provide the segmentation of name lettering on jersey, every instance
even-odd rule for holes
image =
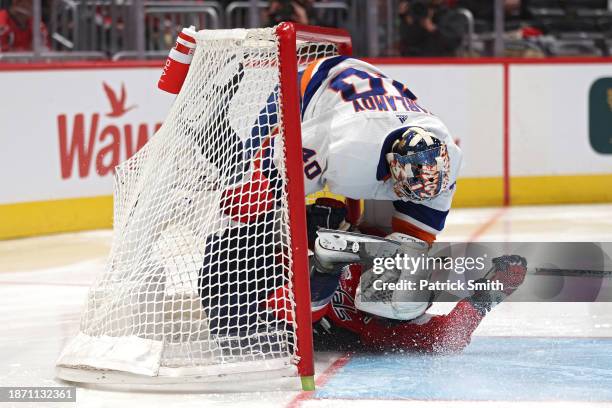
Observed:
[[[426,113],[424,114],[433,115],[428,110],[422,107],[413,100],[407,97],[391,95],[376,95],[358,99],[352,101],[353,107],[355,112],[366,111],[382,111],[386,112],[393,111],[408,111]]]
[[[379,111],[384,112],[407,111],[424,113],[431,115],[431,112],[422,107],[416,102],[416,98],[412,92],[404,85],[397,81],[385,77],[381,75],[370,73],[353,68],[347,68],[334,77],[329,86],[331,90],[335,91],[341,96],[343,101],[347,103],[351,103],[355,112],[368,111]]]

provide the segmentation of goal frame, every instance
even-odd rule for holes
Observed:
[[[297,41],[324,41],[336,43],[339,55],[352,55],[352,44],[350,36],[345,30],[283,22],[276,28],[279,44],[281,111],[282,117],[281,125],[287,145],[286,156],[287,189],[289,208],[289,220],[292,231],[291,247],[294,260],[293,287],[301,290],[295,290],[295,314],[298,356],[300,357],[297,367],[304,390],[313,390],[315,386],[314,379],[314,357],[310,295],[310,287],[308,261],[308,246],[306,216],[304,201],[305,194],[304,183],[301,131],[300,97],[298,89]]]
[[[206,383],[227,380],[228,376],[239,381],[263,380],[267,377],[264,373],[277,373],[281,376],[299,375],[303,390],[314,390],[314,356],[310,296],[310,281],[308,261],[308,248],[301,127],[300,94],[298,80],[298,45],[302,42],[327,43],[335,45],[337,54],[347,56],[353,51],[350,35],[344,30],[283,22],[275,28],[278,51],[278,104],[280,116],[279,126],[283,135],[285,151],[285,170],[286,182],[284,186],[287,199],[288,221],[291,232],[290,247],[292,262],[291,285],[293,289],[295,347],[291,362],[267,361],[249,362],[253,369],[242,371],[244,363],[227,364],[227,371],[220,375],[205,367],[187,368],[164,367],[155,378],[142,373],[123,371],[119,368],[115,369],[97,368],[90,364],[58,365],[56,371],[57,377],[72,382],[101,384],[152,385],[167,384],[200,383],[206,377]],[[358,201],[346,199],[350,209],[360,205]]]

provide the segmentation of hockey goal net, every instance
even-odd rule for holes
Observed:
[[[107,268],[90,289],[77,336],[68,343],[57,361],[58,377],[81,382],[203,382],[233,374],[242,376],[275,370],[308,378],[313,375],[312,347],[299,104],[298,69],[321,57],[350,53],[350,40],[344,31],[286,24],[267,29],[206,30],[198,32],[196,52],[185,82],[160,130],[139,152],[116,169],[113,243]],[[266,300],[281,287],[283,313],[269,311]]]

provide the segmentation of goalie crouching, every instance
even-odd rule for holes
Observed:
[[[401,270],[388,270],[380,277],[375,277],[364,261],[362,246],[367,256],[424,255],[443,228],[450,209],[462,160],[462,153],[445,125],[438,117],[418,103],[416,95],[403,84],[389,77],[376,67],[355,58],[336,56],[313,61],[300,73],[301,119],[305,193],[310,194],[327,187],[332,193],[375,203],[386,201],[393,204],[391,219],[373,220],[374,227],[380,221],[390,225],[393,233],[383,238],[346,233],[346,210],[342,203],[322,199],[308,209],[309,240],[312,247],[311,266],[312,307],[316,346],[335,349],[362,347],[369,349],[397,349],[439,352],[461,351],[470,341],[471,335],[488,311],[516,289],[523,282],[527,262],[519,256],[503,256],[494,260],[494,268],[488,279],[504,283],[504,291],[478,291],[472,296],[459,302],[448,315],[433,316],[426,313],[431,301],[427,293],[420,292],[420,298],[410,298],[405,291],[377,291],[373,284],[379,279],[389,282],[416,278],[404,276]],[[267,135],[262,143],[262,167],[246,191],[270,195],[274,172],[284,166],[282,139],[275,140],[273,116],[268,104],[256,126],[257,135]],[[280,321],[292,321],[286,314],[286,288],[280,287],[267,295],[264,307]],[[254,204],[271,203],[271,197],[258,198]],[[236,200],[244,200],[244,194],[229,194]],[[319,226],[333,231],[318,231]],[[368,232],[359,224],[360,232]],[[225,208],[244,208],[232,205]]]
[[[493,268],[485,279],[503,284],[504,291],[480,290],[458,303],[448,315],[432,315],[426,313],[435,294],[427,291],[381,290],[382,283],[429,279],[432,271],[422,270],[413,273],[393,268],[387,269],[380,275],[374,273],[371,260],[377,257],[394,257],[399,254],[414,257],[426,256],[437,233],[431,220],[443,213],[442,224],[448,211],[435,210],[449,205],[454,188],[454,177],[450,174],[452,158],[459,159],[457,146],[449,146],[455,153],[450,157],[447,144],[430,132],[420,127],[402,127],[388,133],[382,148],[389,177],[381,182],[397,196],[392,225],[394,232],[384,238],[342,231],[347,229],[345,218],[347,212],[342,203],[331,199],[320,199],[308,208],[309,240],[312,247],[311,263],[311,303],[313,316],[315,345],[317,349],[340,350],[401,350],[446,353],[462,351],[470,342],[471,336],[489,310],[508,296],[523,282],[526,271],[526,260],[518,256],[502,256],[493,260]],[[280,289],[268,299],[268,310],[278,311],[284,292]],[[283,314],[276,317],[288,319]]]
[[[402,271],[388,270],[376,277],[353,249],[364,246],[379,256],[391,256],[395,253],[414,254],[425,253],[443,229],[456,187],[456,181],[462,162],[462,153],[442,120],[421,105],[416,96],[407,86],[387,75],[378,68],[359,59],[336,56],[313,61],[300,75],[302,142],[304,153],[304,179],[306,195],[326,187],[333,193],[375,204],[382,201],[392,202],[394,212],[389,219],[368,220],[374,225],[390,224],[392,233],[383,244],[371,238],[335,236],[331,233],[322,233],[313,249],[311,278],[312,304],[316,346],[329,348],[364,347],[368,349],[398,349],[437,352],[461,351],[469,342],[472,333],[489,310],[522,283],[526,269],[526,261],[516,255],[496,258],[490,280],[504,282],[505,292],[480,291],[458,303],[448,315],[433,316],[425,313],[431,302],[426,293],[421,292],[418,298],[409,298],[410,291],[375,291],[373,285],[378,278],[390,282],[416,277],[402,276]],[[317,225],[336,230],[342,221],[342,210],[320,201],[319,208],[308,209],[311,237]],[[330,221],[334,212],[340,215],[334,223]],[[275,296],[268,306],[274,311]],[[364,239],[376,242],[356,242]],[[342,249],[346,241],[348,251]],[[275,163],[279,159],[275,150]]]
[[[493,267],[486,277],[476,282],[500,282],[504,291],[488,290],[478,290],[473,295],[458,302],[450,313],[445,315],[434,315],[426,313],[435,294],[430,291],[385,290],[389,283],[417,281],[430,278],[431,271],[421,270],[411,273],[395,268],[386,269],[382,274],[374,273],[371,260],[376,257],[393,257],[399,254],[414,257],[426,256],[430,247],[429,243],[409,235],[395,232],[385,238],[325,228],[342,227],[345,211],[340,202],[328,199],[319,200],[308,210],[309,238],[314,240],[314,249],[310,257],[311,299],[315,350],[349,351],[353,350],[384,351],[398,350],[443,353],[450,353],[462,351],[470,342],[472,334],[489,311],[513,292],[524,280],[526,269],[526,259],[516,255],[493,258]],[[284,287],[268,297],[267,308],[280,318],[290,320],[285,313]],[[317,232],[318,237],[314,239],[314,230],[318,227],[324,227]]]

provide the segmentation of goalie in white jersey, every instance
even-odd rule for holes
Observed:
[[[345,225],[346,207],[334,200],[319,200],[307,209],[310,248],[314,250],[311,260],[311,299],[315,332],[327,334],[324,338],[332,339],[331,344],[352,345],[359,343],[369,348],[399,347],[424,351],[458,351],[468,344],[473,332],[488,310],[522,283],[526,269],[525,260],[515,256],[496,258],[489,278],[505,282],[505,293],[481,292],[461,301],[449,315],[431,316],[425,313],[432,298],[396,298],[396,291],[372,298],[372,269],[366,271],[358,255],[341,251],[329,239],[338,236],[340,242],[362,239],[375,239],[414,256],[425,254],[443,227],[451,204],[462,159],[461,151],[440,119],[418,104],[416,96],[404,85],[388,77],[374,66],[353,58],[337,56],[314,61],[300,75],[303,159],[306,195],[321,190],[326,186],[331,192],[348,198],[393,202],[394,212],[389,223],[394,231],[383,239],[370,236],[344,234],[340,231],[316,237],[319,226],[336,231]],[[268,191],[272,172],[282,164],[282,147],[269,128],[276,124],[275,104],[271,97],[253,129],[253,144],[262,140],[262,172],[256,171],[247,190]],[[281,286],[267,297],[266,308],[280,320],[292,320],[287,314],[287,289]],[[385,271],[385,281],[400,280],[401,270]],[[228,194],[240,201],[242,194]],[[248,222],[250,218],[242,216],[240,222]]]
[[[300,76],[300,87],[302,98],[302,137],[306,195],[328,187],[331,192],[355,199],[390,200],[394,203],[393,229],[432,242],[443,228],[455,189],[455,183],[463,155],[442,121],[416,102],[416,96],[402,84],[388,77],[374,66],[356,59],[339,56],[315,61]]]
[[[444,226],[451,204],[463,155],[442,121],[418,103],[415,95],[404,85],[388,77],[376,67],[357,59],[338,56],[314,61],[300,75],[303,156],[306,195],[321,190],[326,186],[333,193],[354,199],[392,201],[394,209],[390,223],[393,231],[387,238],[415,255],[426,252]],[[315,343],[324,347],[402,348],[423,351],[459,351],[469,343],[471,334],[491,307],[511,293],[523,280],[526,263],[524,259],[515,256],[496,258],[488,278],[506,283],[504,293],[478,292],[459,303],[449,315],[434,316],[425,314],[431,299],[402,299],[396,303],[395,294],[379,302],[363,300],[371,288],[372,272],[364,269],[355,255],[336,250],[333,243],[327,247],[323,240],[338,235],[340,243],[353,240],[351,235],[331,234],[315,239],[313,230],[320,226],[333,229],[339,228],[345,211],[331,200],[322,200],[308,209],[309,242],[314,251],[311,261],[312,308],[315,325]],[[269,299],[268,309],[279,310],[284,304],[282,289]],[[399,280],[401,271],[389,271],[385,280]],[[276,145],[275,156],[280,151]]]

